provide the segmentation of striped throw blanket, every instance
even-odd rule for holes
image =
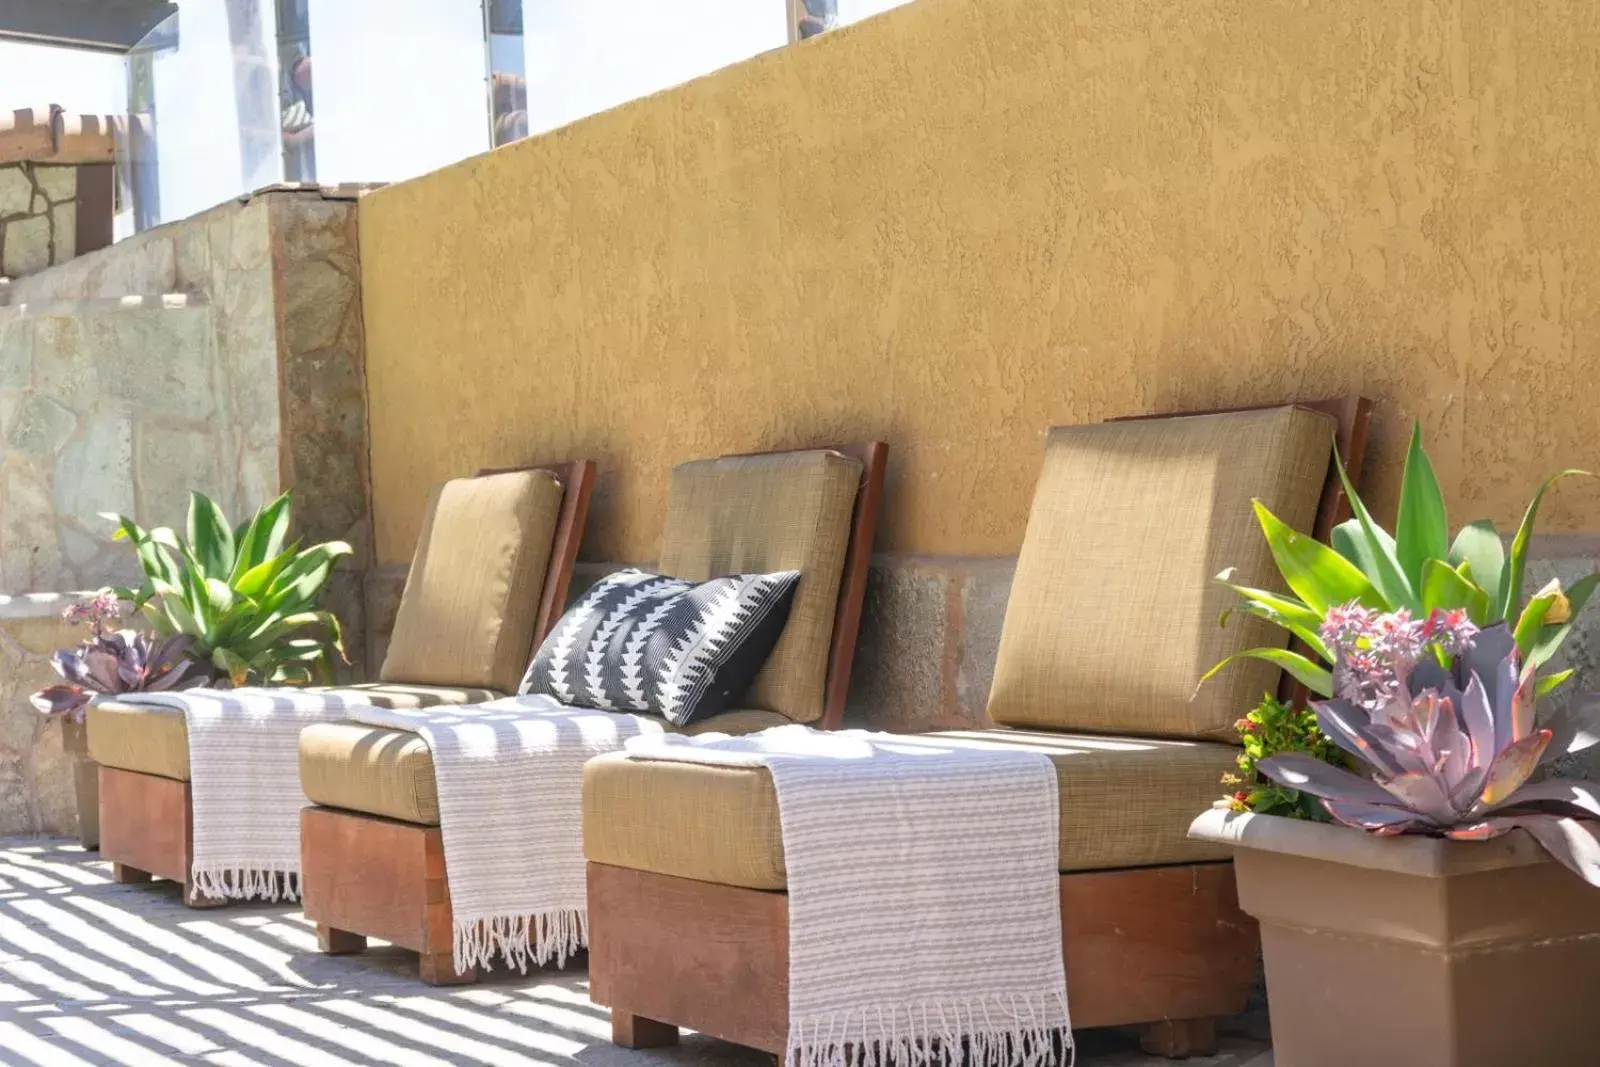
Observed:
[[[453,912],[453,962],[458,970],[489,966],[501,955],[520,970],[553,960],[559,965],[587,943],[587,898],[581,822],[582,767],[592,756],[621,748],[627,739],[664,729],[660,719],[564,706],[548,696],[528,695],[461,707],[396,710],[363,708],[351,716],[363,723],[415,732],[428,743],[435,767],[442,837]]]
[[[1057,868],[1059,800],[1053,765],[1042,753],[942,747],[936,740],[861,731],[822,733],[797,725],[737,738],[722,736],[640,738],[627,744],[631,758],[767,767],[775,783],[787,871],[790,941],[788,1067],[925,1067],[963,1062],[986,1067],[1051,1064],[1071,1043],[1062,952]]]
[[[355,691],[312,692],[287,688],[244,688],[225,690],[197,688],[183,691],[122,694],[118,702],[175,708],[184,712],[187,727],[193,807],[193,886],[206,897],[240,899],[298,899],[300,866],[300,809],[306,804],[297,767],[300,730],[312,723],[343,720],[352,709],[367,704],[367,698]]]

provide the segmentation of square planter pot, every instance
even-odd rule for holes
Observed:
[[[63,747],[73,766],[78,832],[82,845],[88,849],[99,849],[99,799],[98,766],[88,755],[86,725],[63,721]]]
[[[1600,891],[1554,861],[1520,830],[1488,842],[1457,842],[1418,836],[1380,837],[1337,826],[1212,809],[1195,820],[1189,836],[1233,846],[1240,907],[1260,922],[1276,1067],[1348,1067],[1401,1063],[1411,1067],[1552,1067],[1600,1062]]]

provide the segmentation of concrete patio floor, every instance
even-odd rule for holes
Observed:
[[[6,1065],[199,1064],[240,1067],[484,1064],[511,1067],[572,1063],[600,1067],[771,1067],[771,1056],[693,1034],[673,1049],[637,1053],[610,1045],[607,1013],[589,1002],[583,969],[494,975],[477,986],[437,991],[416,981],[414,956],[384,945],[352,958],[318,955],[312,928],[292,905],[249,905],[202,911],[184,909],[173,885],[116,886],[98,855],[60,841],[0,839],[0,1062]],[[1086,1067],[1142,1067],[1171,1062],[1144,1056],[1127,1033],[1080,1033],[1077,1063]],[[1232,1034],[1219,1055],[1186,1061],[1193,1067],[1272,1067],[1271,1055],[1259,1041]]]

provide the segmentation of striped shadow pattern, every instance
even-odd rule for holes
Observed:
[[[458,972],[503,961],[521,971],[554,960],[558,966],[587,945],[587,894],[581,823],[582,767],[594,755],[621,749],[629,738],[664,730],[661,719],[564,706],[546,695],[512,697],[458,708],[398,709],[363,708],[351,714],[358,723],[416,732],[426,741],[434,761],[439,813],[453,915],[453,962]]]

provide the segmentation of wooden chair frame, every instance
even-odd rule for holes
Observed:
[[[190,782],[101,765],[99,769],[101,834],[100,853],[113,864],[113,881],[124,884],[148,882],[155,876],[182,883],[184,904],[194,908],[214,907],[228,902],[199,895],[191,880],[193,861],[193,808]],[[549,471],[563,486],[563,498],[554,533],[552,548],[531,647],[535,647],[559,618],[564,607],[596,477],[596,464],[588,459],[561,463],[479,471],[476,476],[527,470]]]
[[[784,1056],[788,1025],[788,894],[721,885],[590,862],[588,869],[590,999],[611,1009],[613,1042],[639,1048],[672,1044],[681,1027]],[[1066,873],[1060,877],[1063,948],[1075,1028],[1142,1024],[1145,1050],[1175,1059],[1215,1048],[1215,1019],[1244,1009],[1259,952],[1258,926],[1238,908],[1231,861]],[[1335,441],[1354,481],[1362,467],[1371,404],[1354,397],[1300,405],[1334,415],[1339,423]],[[1322,540],[1349,509],[1331,459],[1329,481],[1320,500],[1315,530]]]
[[[428,984],[445,985],[476,981],[477,970],[455,971],[452,954],[453,915],[440,828],[314,805],[302,810],[302,879],[304,915],[316,924],[319,947],[328,954],[360,953],[370,936],[419,952],[419,977]],[[842,723],[860,626],[872,549],[881,508],[888,445],[875,442],[823,447],[858,460],[864,469],[851,520],[850,540],[842,572],[832,636],[821,727],[832,730]],[[549,620],[552,627],[560,616],[559,608]]]

